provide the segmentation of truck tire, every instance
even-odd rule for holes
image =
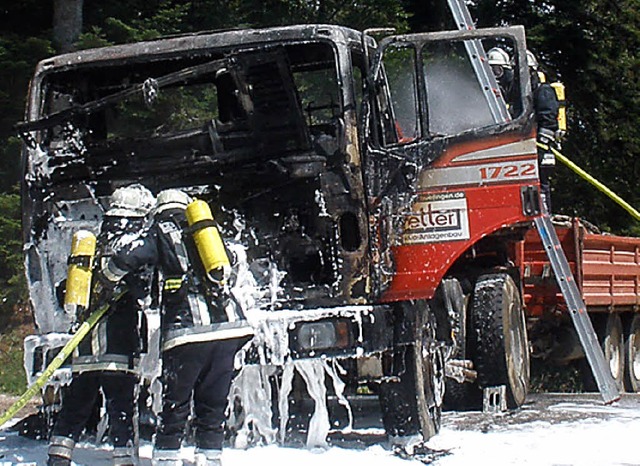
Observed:
[[[444,358],[442,349],[435,337],[435,321],[426,303],[413,308],[416,313],[416,329],[414,343],[397,347],[394,351],[394,364],[401,367],[398,373],[393,375],[381,383],[379,395],[385,429],[389,437],[408,437],[419,433],[425,441],[436,434],[440,428],[443,397],[445,388],[444,381]]]
[[[611,314],[608,316],[602,347],[604,353],[605,359],[609,366],[611,374],[614,379],[619,390],[624,392],[625,354],[624,348],[625,348],[622,322],[619,314]]]
[[[637,314],[633,316],[626,334],[626,346],[625,350],[626,356],[626,388],[628,392],[635,393],[640,393],[640,315]]]
[[[505,273],[481,275],[476,282],[470,314],[471,322],[471,335],[475,352],[474,360],[480,389],[493,386],[506,385],[507,406],[512,409],[521,406],[525,401],[528,390],[530,375],[529,347],[525,319],[520,292],[512,277]]]

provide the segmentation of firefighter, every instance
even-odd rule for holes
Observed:
[[[509,54],[500,47],[492,47],[487,53],[488,62],[498,83],[503,97],[511,115],[514,116],[515,112],[514,104],[518,102],[517,95],[517,90],[514,84],[514,73]]]
[[[195,429],[196,457],[198,464],[219,465],[223,440],[225,413],[230,386],[234,373],[233,360],[236,352],[253,333],[240,309],[224,298],[231,266],[227,253],[209,209],[204,201],[193,201],[183,190],[169,189],[158,194],[153,224],[137,245],[125,248],[114,255],[105,270],[105,275],[116,281],[121,277],[146,265],[156,266],[161,290],[162,411],[154,440],[154,465],[181,465],[180,450],[193,401],[193,417],[191,421]]]
[[[534,109],[537,126],[538,163],[543,207],[547,214],[551,214],[551,200],[550,179],[554,171],[556,161],[552,149],[557,149],[556,135],[559,129],[558,118],[560,107],[556,92],[552,86],[548,83],[545,75],[539,68],[538,62],[535,56],[531,51],[527,50],[527,64],[529,68]]]
[[[132,465],[138,462],[134,421],[136,387],[138,382],[138,361],[142,346],[140,327],[143,317],[140,301],[146,293],[145,278],[141,275],[126,277],[126,282],[131,290],[114,302],[108,312],[74,351],[72,362],[72,381],[62,401],[62,406],[53,428],[48,451],[48,466],[70,465],[73,449],[91,416],[102,391],[105,401],[109,425],[109,436],[113,446],[113,465]],[[106,261],[109,255],[143,228],[155,201],[150,191],[140,185],[131,185],[114,190],[110,198],[109,208],[105,214],[97,240],[97,252],[94,263]],[[72,284],[73,277],[67,276],[64,310],[77,309],[80,314],[76,320],[83,321],[88,313],[111,299],[110,291],[103,288],[94,281],[91,297],[92,307],[73,306],[67,298],[81,292],[77,283]],[[90,280],[87,289],[92,289]]]

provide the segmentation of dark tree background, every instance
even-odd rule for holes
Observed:
[[[12,126],[23,117],[28,81],[36,63],[43,58],[65,51],[153,38],[168,34],[239,27],[254,27],[317,22],[341,24],[360,29],[371,27],[391,26],[401,33],[431,31],[454,26],[445,0],[319,0],[312,2],[288,0],[51,0],[0,0],[0,225],[0,258],[5,266],[0,269],[0,295],[7,298],[0,306],[0,314],[8,312],[25,291],[20,246],[18,185],[20,177],[20,145]],[[522,24],[527,28],[528,46],[538,57],[549,76],[563,81],[567,89],[569,132],[563,147],[566,155],[633,205],[640,208],[640,193],[636,181],[640,175],[640,65],[636,52],[640,49],[640,0],[584,0],[576,3],[563,0],[475,0],[467,2],[479,27]],[[560,164],[553,185],[554,210],[558,213],[581,216],[604,229],[616,233],[640,235],[640,227],[626,212]]]

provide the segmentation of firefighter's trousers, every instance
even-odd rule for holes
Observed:
[[[91,415],[102,388],[104,394],[109,423],[109,435],[114,447],[123,447],[134,444],[134,426],[135,390],[138,378],[133,374],[117,371],[89,371],[74,375],[68,391],[64,398],[61,409],[52,432],[52,436],[61,436],[71,438],[77,442]]]
[[[244,341],[232,339],[184,344],[164,351],[162,357],[163,406],[160,418],[160,423],[155,441],[155,448],[163,450],[178,449],[183,439],[188,418],[191,411],[191,400],[193,397],[193,426],[195,430],[195,444],[200,449],[221,449],[224,435],[223,431],[228,393],[234,373],[233,360],[236,352]]]

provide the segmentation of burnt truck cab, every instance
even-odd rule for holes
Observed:
[[[245,364],[279,366],[291,360],[336,358],[344,362],[350,388],[372,383],[382,402],[386,430],[393,435],[420,433],[426,438],[438,431],[446,365],[449,359],[465,360],[465,298],[482,271],[510,270],[511,244],[530,227],[531,217],[540,213],[535,141],[523,28],[519,27],[385,37],[378,45],[369,35],[340,26],[306,25],[256,30],[238,30],[198,34],[71,53],[41,61],[31,82],[26,121],[18,126],[24,140],[22,191],[25,263],[37,334],[26,340],[25,365],[32,381],[66,340],[70,324],[61,307],[60,296],[72,234],[80,228],[98,233],[109,195],[119,186],[140,182],[156,194],[162,189],[178,187],[209,203],[222,234],[239,258],[231,290],[256,328],[256,336],[245,356]],[[500,44],[514,55],[511,101],[507,103],[487,64],[484,50]],[[147,361],[148,378],[157,374],[157,360]],[[157,324],[158,310],[151,307],[145,312]],[[65,383],[60,375],[50,383]]]

